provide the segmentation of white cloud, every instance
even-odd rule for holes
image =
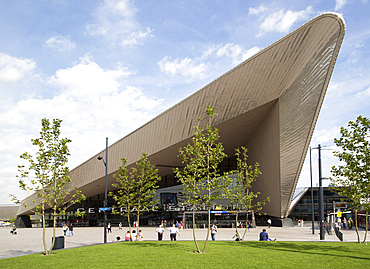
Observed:
[[[344,7],[347,3],[348,4],[349,1],[347,0],[336,0],[335,11],[337,11]]]
[[[208,77],[210,69],[220,65],[220,62],[228,61],[231,60],[232,65],[235,66],[245,60],[252,56],[259,51],[259,47],[254,47],[248,50],[244,50],[244,48],[240,45],[231,43],[223,44],[213,45],[203,53],[201,57],[197,57],[193,59],[189,58],[183,58],[185,59],[177,58],[171,61],[171,57],[165,56],[162,60],[157,63],[159,65],[161,72],[168,74],[173,76],[178,75],[188,78],[192,80],[197,79],[203,79]]]
[[[68,51],[74,49],[76,45],[74,42],[70,41],[70,37],[69,36],[67,37],[58,35],[50,38],[45,42],[45,45],[50,48],[58,50],[62,52]]]
[[[188,58],[181,59],[177,58],[175,60],[171,61],[171,57],[167,56],[165,56],[162,60],[157,63],[159,65],[160,69],[163,73],[169,74],[173,76],[179,74],[184,77],[195,79],[199,78],[201,79],[205,77],[207,69],[208,69],[207,64],[203,63],[197,63],[197,61],[192,59]]]
[[[106,38],[112,45],[130,46],[137,45],[142,45],[143,41],[146,37],[152,37],[151,33],[153,29],[147,28],[143,31],[136,19],[136,14],[138,10],[135,8],[133,2],[129,0],[105,0],[103,4],[96,9],[95,16],[95,22],[90,24],[86,25],[86,33],[91,36],[102,37]]]
[[[164,100],[145,95],[141,89],[126,84],[126,78],[134,73],[129,70],[120,66],[115,69],[104,69],[86,55],[80,62],[69,68],[59,70],[47,80],[45,87],[58,90],[48,98],[42,96],[20,100],[8,109],[0,111],[0,137],[0,156],[2,160],[0,171],[3,180],[1,182],[14,182],[11,187],[0,190],[0,197],[3,202],[10,193],[15,193],[24,199],[25,195],[18,189],[16,182],[17,166],[21,161],[19,157],[24,151],[33,152],[34,148],[31,144],[31,138],[36,138],[40,130],[42,117],[63,119],[62,128],[62,137],[67,137],[71,139],[70,149],[71,153],[69,165],[72,169],[101,150],[105,148],[105,137],[109,137],[110,144],[114,142],[143,125],[155,116],[158,112],[153,112]]]
[[[153,30],[149,28],[147,28],[145,32],[140,31],[131,33],[130,36],[125,39],[122,40],[121,45],[125,47],[126,46],[142,45],[143,44],[143,40],[148,37],[153,37],[153,35],[151,34]]]
[[[369,97],[370,97],[370,88],[369,86],[366,90],[359,92],[356,94],[356,97],[360,98]]]
[[[258,37],[270,32],[286,33],[290,31],[294,23],[307,20],[314,12],[312,6],[307,7],[305,10],[298,11],[286,10],[282,9],[278,10],[274,10],[266,7],[263,5],[258,6],[260,7],[254,8],[249,8],[249,15],[258,16],[258,20],[262,21],[260,25],[260,31],[257,36]]]
[[[0,84],[5,83],[9,83],[9,82],[13,83],[18,81],[20,80],[31,73],[32,73],[36,66],[35,62],[29,59],[22,59],[14,57],[11,56],[4,53],[0,53]]]

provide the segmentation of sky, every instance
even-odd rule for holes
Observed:
[[[24,164],[19,156],[26,151],[34,154],[37,148],[31,145],[31,139],[37,138],[41,129],[41,118],[62,119],[61,136],[71,139],[68,166],[72,169],[104,149],[107,136],[111,145],[166,110],[211,82],[240,63],[321,13],[331,11],[342,14],[346,23],[346,33],[311,142],[311,147],[324,146],[322,157],[323,177],[330,177],[330,166],[338,164],[337,158],[333,157],[333,139],[340,136],[339,129],[359,115],[370,117],[370,4],[368,0],[255,1],[217,0],[143,0],[139,1],[123,0],[36,0],[0,1],[0,136],[0,204],[12,204],[9,194],[14,194],[21,200],[30,194],[19,190],[17,177],[19,164]],[[306,158],[297,187],[310,186],[309,159]],[[317,169],[317,150],[312,150],[314,186],[318,183]]]

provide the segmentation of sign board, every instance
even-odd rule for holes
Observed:
[[[106,207],[102,208],[99,208],[99,214],[100,212],[111,211],[112,208],[110,207]]]
[[[340,217],[338,218],[342,217],[342,212],[339,211],[335,214],[337,214],[337,217]]]
[[[336,202],[335,204],[336,208],[347,208],[347,206],[346,202]]]

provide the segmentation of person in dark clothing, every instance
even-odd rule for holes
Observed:
[[[271,240],[268,236],[268,232],[267,234],[266,229],[263,229],[259,236],[259,241],[271,241]],[[273,240],[276,241],[276,239]]]

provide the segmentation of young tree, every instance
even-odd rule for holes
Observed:
[[[348,124],[348,128],[341,127],[340,131],[341,135],[340,139],[335,138],[334,142],[342,151],[335,151],[334,156],[338,157],[342,164],[332,167],[331,172],[335,178],[331,178],[331,183],[340,194],[349,198],[348,203],[355,213],[355,223],[358,240],[360,244],[360,236],[358,230],[357,219],[358,211],[363,208],[366,210],[366,228],[363,243],[366,242],[368,222],[368,213],[370,209],[370,119],[359,115],[355,121],[350,121]]]
[[[116,213],[128,216],[129,229],[131,235],[131,227],[130,218],[131,214],[136,214],[137,220],[137,232],[139,229],[140,221],[140,216],[142,212],[151,210],[156,201],[151,200],[155,196],[155,192],[158,187],[158,183],[161,179],[158,174],[158,170],[149,161],[146,153],[143,153],[139,161],[135,163],[135,166],[131,168],[130,173],[126,166],[127,162],[125,158],[122,158],[122,163],[117,174],[113,175],[117,182],[111,185],[117,189],[117,193],[110,192],[110,194],[116,202],[117,207],[122,208],[120,207],[126,208],[126,211],[119,211]]]
[[[81,202],[86,197],[76,188],[71,191],[67,185],[73,180],[69,175],[69,169],[66,165],[68,160],[69,153],[68,144],[72,140],[65,138],[60,138],[60,128],[62,120],[54,119],[51,125],[49,120],[44,118],[42,121],[42,127],[39,138],[31,140],[32,144],[38,147],[38,151],[35,157],[26,152],[19,157],[28,162],[30,166],[18,165],[19,176],[18,174],[20,188],[25,191],[35,192],[35,199],[32,201],[35,207],[34,213],[42,217],[43,225],[43,243],[45,251],[45,255],[51,254],[55,241],[55,232],[56,220],[59,215],[65,214],[66,209],[73,204]],[[45,235],[45,210],[51,208],[53,219],[53,238],[50,250],[47,250]],[[20,201],[12,194],[12,200],[27,207],[31,208],[31,206]]]
[[[192,143],[187,145],[184,149],[179,148],[179,155],[182,159],[182,162],[185,166],[183,170],[175,169],[175,173],[177,177],[183,185],[182,191],[186,200],[193,208],[193,237],[198,252],[201,252],[197,243],[195,235],[195,210],[197,206],[206,206],[208,213],[208,230],[202,254],[206,249],[208,241],[211,224],[210,211],[212,207],[212,202],[222,198],[228,183],[228,178],[221,178],[219,170],[219,165],[227,155],[224,152],[224,148],[222,144],[216,142],[219,138],[218,129],[211,127],[211,120],[216,114],[213,108],[207,106],[206,111],[208,122],[204,127],[195,126],[195,135],[192,140]]]
[[[237,148],[236,151],[237,169],[233,171],[235,179],[227,190],[227,197],[230,201],[234,207],[236,218],[236,223],[238,223],[238,215],[242,210],[246,210],[246,228],[248,224],[248,213],[252,211],[256,212],[262,209],[265,204],[270,201],[270,197],[268,197],[264,200],[260,202],[253,202],[260,194],[260,192],[252,192],[252,183],[256,181],[258,177],[261,173],[259,169],[259,163],[256,162],[254,166],[248,164],[248,149],[242,146],[241,148]],[[247,231],[247,228],[241,238],[238,229],[238,225],[236,225],[236,232],[243,242]]]

